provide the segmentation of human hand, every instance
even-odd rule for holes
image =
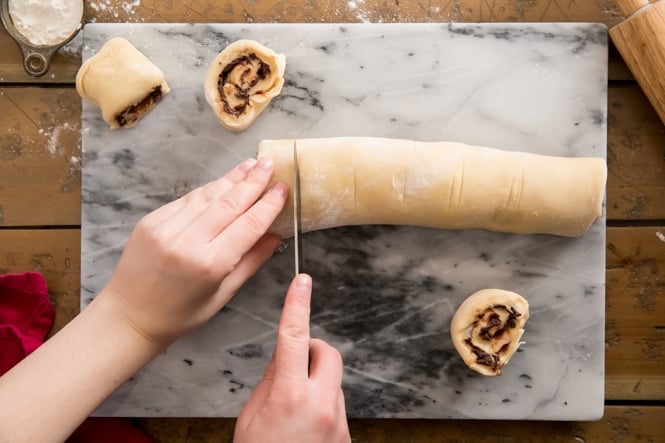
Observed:
[[[145,216],[134,229],[113,275],[107,285],[98,297],[111,302],[124,321],[150,342],[163,346],[201,325],[221,309],[245,281],[255,273],[269,258],[280,242],[280,238],[265,233],[284,206],[288,190],[285,184],[277,184],[265,192],[271,177],[273,166],[271,161],[248,159],[221,178],[195,190]]]
[[[346,417],[344,397],[341,387],[343,372],[342,360],[338,351],[321,340],[310,339],[309,328],[311,292],[312,287],[311,278],[305,274],[299,274],[292,282],[287,293],[278,330],[276,349],[262,379],[256,387],[237,420],[233,443],[281,443],[285,442],[294,443],[347,443],[351,441]]]

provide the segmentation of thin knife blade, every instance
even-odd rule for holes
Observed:
[[[295,265],[295,274],[298,275],[304,267],[304,259],[302,249],[302,243],[301,239],[302,229],[301,206],[301,201],[300,176],[298,158],[297,143],[294,139],[293,148],[293,153],[294,157],[293,162],[294,171],[293,184],[293,206],[294,228],[294,243]]]

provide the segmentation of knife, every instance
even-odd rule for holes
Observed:
[[[298,275],[304,267],[304,259],[302,251],[302,243],[301,239],[302,229],[300,187],[300,178],[298,160],[297,142],[294,139],[293,146],[293,165],[294,173],[292,194],[293,192],[294,242],[295,268],[295,274]]]

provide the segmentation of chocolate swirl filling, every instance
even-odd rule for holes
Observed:
[[[508,349],[512,341],[511,333],[517,326],[516,319],[522,315],[512,307],[503,305],[494,305],[480,314],[474,322],[470,330],[469,337],[464,341],[476,357],[476,363],[487,366],[493,371],[499,374],[506,361],[501,357]]]
[[[242,114],[245,110],[249,103],[250,96],[254,94],[260,94],[264,91],[259,90],[253,91],[252,89],[261,81],[270,76],[271,72],[270,66],[264,62],[254,53],[250,53],[238,57],[226,66],[219,75],[218,82],[218,87],[223,106],[225,112],[236,117]]]
[[[137,103],[126,108],[114,118],[120,127],[130,126],[137,122],[140,118],[160,101],[163,97],[161,85],[155,87],[146,97]]]

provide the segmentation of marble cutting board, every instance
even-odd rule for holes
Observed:
[[[96,107],[83,103],[82,304],[84,308],[109,278],[133,225],[147,212],[224,173],[239,161],[254,154],[259,140],[266,138],[348,136],[378,136],[433,141],[455,141],[553,155],[606,157],[607,32],[603,24],[215,24],[94,24],[84,27],[84,60],[92,56],[109,37],[125,36],[163,70],[173,91],[132,130],[109,131]],[[343,227],[304,235],[306,269],[315,279],[312,333],[339,348],[345,361],[344,389],[349,417],[393,417],[586,420],[602,416],[604,395],[604,280],[605,216],[579,239],[539,235],[521,236],[475,230],[449,231],[407,227]],[[96,411],[98,415],[141,416],[237,416],[271,356],[283,295],[293,272],[292,246],[288,244],[207,326],[180,340],[130,380]],[[210,61],[227,44],[239,38],[253,38],[288,56],[284,91],[247,131],[235,135],[220,127],[203,97],[202,80]],[[522,347],[499,378],[486,378],[466,369],[449,340],[449,323],[454,310],[470,293],[491,286],[523,293],[532,307]]]

